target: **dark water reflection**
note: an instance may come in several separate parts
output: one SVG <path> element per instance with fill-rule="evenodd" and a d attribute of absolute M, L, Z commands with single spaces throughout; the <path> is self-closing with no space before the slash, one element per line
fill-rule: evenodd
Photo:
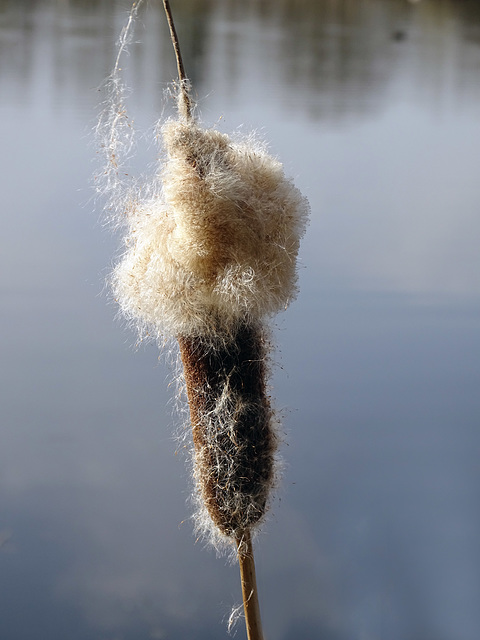
<path fill-rule="evenodd" d="M 265 534 L 258 538 L 258 569 L 267 637 L 283 640 L 477 640 L 480 628 L 479 399 L 480 302 L 478 150 L 480 146 L 480 5 L 474 0 L 389 0 L 264 1 L 176 0 L 174 6 L 186 61 L 206 120 L 230 129 L 242 124 L 261 128 L 312 203 L 312 222 L 302 248 L 301 296 L 278 323 L 279 365 L 275 373 L 275 395 L 286 413 L 285 481 Z M 7 640 L 225 638 L 225 618 L 240 598 L 237 571 L 193 542 L 187 479 L 181 445 L 175 441 L 170 369 L 153 346 L 132 350 L 133 337 L 114 320 L 115 310 L 102 295 L 103 279 L 118 243 L 98 223 L 88 184 L 93 170 L 90 131 L 101 94 L 97 89 L 112 67 L 115 40 L 124 22 L 129 2 L 0 1 L 0 115 L 2 198 L 0 249 L 0 408 L 0 638 Z M 133 88 L 129 106 L 140 130 L 171 109 L 162 94 L 176 71 L 159 3 L 142 10 L 125 75 Z M 131 169 L 140 174 L 156 154 L 142 139 Z"/>
<path fill-rule="evenodd" d="M 462 102 L 479 96 L 477 81 L 480 7 L 475 0 L 444 0 L 414 3 L 402 0 L 353 0 L 314 2 L 308 0 L 246 1 L 183 0 L 176 5 L 176 17 L 183 36 L 184 56 L 191 76 L 200 96 L 211 90 L 210 73 L 221 74 L 222 84 L 229 93 L 238 91 L 238 71 L 248 64 L 261 73 L 264 90 L 272 90 L 293 109 L 308 109 L 311 115 L 336 119 L 379 109 L 388 101 L 392 84 L 406 65 L 412 82 L 421 81 L 414 89 L 431 97 L 448 96 Z M 50 63 L 54 83 L 60 100 L 69 86 L 83 96 L 94 69 L 106 75 L 111 68 L 112 42 L 122 24 L 128 4 L 103 0 L 89 2 L 37 1 L 12 3 L 7 1 L 0 3 L 2 14 L 1 64 L 3 79 L 7 76 L 16 84 L 18 91 L 30 91 L 39 49 Z M 141 83 L 153 85 L 170 81 L 174 68 L 161 14 L 154 2 L 151 8 L 142 12 L 142 46 L 136 47 L 133 71 Z"/>

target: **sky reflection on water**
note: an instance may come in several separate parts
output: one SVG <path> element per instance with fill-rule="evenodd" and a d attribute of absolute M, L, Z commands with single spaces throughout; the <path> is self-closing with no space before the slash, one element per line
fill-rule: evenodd
<path fill-rule="evenodd" d="M 404 1 L 252 2 L 179 0 L 176 4 L 178 27 L 205 120 L 228 130 L 241 125 L 260 128 L 312 204 L 312 221 L 302 247 L 301 293 L 295 304 L 277 321 L 278 353 L 274 384 L 278 407 L 285 408 L 285 479 L 270 520 L 256 547 L 266 637 L 279 639 L 366 640 L 477 640 L 480 626 L 479 529 L 479 338 L 480 284 L 478 199 L 480 9 L 475 1 L 424 0 L 414 5 Z M 99 640 L 226 637 L 225 619 L 240 598 L 237 571 L 194 542 L 187 499 L 189 482 L 176 425 L 170 368 L 153 345 L 133 350 L 134 336 L 114 320 L 115 310 L 102 291 L 117 240 L 103 230 L 89 185 L 93 169 L 90 131 L 101 95 L 97 90 L 113 64 L 115 39 L 124 21 L 127 2 L 32 2 L 0 2 L 0 133 L 3 145 L 0 256 L 1 329 L 0 570 L 0 636 L 6 640 L 33 638 Z M 162 94 L 176 71 L 160 6 L 153 3 L 141 15 L 126 72 L 133 89 L 129 106 L 139 128 L 147 128 L 172 107 Z M 155 159 L 155 149 L 141 140 L 131 169 L 138 175 Z"/>

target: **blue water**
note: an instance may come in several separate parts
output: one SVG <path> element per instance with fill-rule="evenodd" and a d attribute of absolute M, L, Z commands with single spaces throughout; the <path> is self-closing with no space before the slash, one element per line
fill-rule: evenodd
<path fill-rule="evenodd" d="M 311 223 L 301 248 L 300 297 L 277 321 L 273 396 L 283 415 L 285 472 L 269 521 L 256 543 L 257 572 L 266 638 L 281 640 L 477 640 L 480 632 L 480 464 L 480 371 L 480 233 L 478 163 L 480 143 L 480 10 L 476 2 L 375 0 L 312 2 L 172 1 L 185 58 L 204 120 L 228 131 L 240 126 L 261 130 L 311 203 Z M 189 477 L 182 449 L 171 366 L 154 344 L 135 348 L 135 336 L 118 320 L 104 283 L 120 241 L 104 227 L 91 182 L 98 167 L 91 132 L 103 94 L 98 89 L 114 63 L 116 38 L 126 18 L 129 2 L 44 2 L 0 3 L 0 120 L 2 197 L 0 247 L 0 395 L 0 638 L 7 640 L 122 640 L 227 638 L 226 619 L 241 597 L 236 567 L 216 558 L 192 533 Z M 131 166 L 136 175 L 148 171 L 157 154 L 148 133 L 157 118 L 173 109 L 164 92 L 176 71 L 159 2 L 141 12 L 125 73 L 132 87 L 129 108 L 139 130 L 146 130 Z M 236 637 L 245 637 L 241 620 Z"/>

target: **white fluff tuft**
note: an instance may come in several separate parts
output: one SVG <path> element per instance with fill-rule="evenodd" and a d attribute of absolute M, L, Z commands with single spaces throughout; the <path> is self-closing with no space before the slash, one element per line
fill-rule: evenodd
<path fill-rule="evenodd" d="M 233 326 L 241 319 L 259 320 L 286 307 L 296 293 L 296 261 L 300 238 L 304 231 L 308 214 L 308 204 L 294 185 L 285 176 L 281 164 L 266 152 L 264 146 L 252 137 L 234 140 L 214 129 L 203 129 L 193 122 L 170 120 L 161 128 L 167 159 L 157 178 L 164 188 L 155 197 L 143 202 L 125 202 L 129 230 L 125 239 L 126 252 L 114 272 L 112 282 L 115 295 L 125 315 L 156 336 L 203 335 Z"/>

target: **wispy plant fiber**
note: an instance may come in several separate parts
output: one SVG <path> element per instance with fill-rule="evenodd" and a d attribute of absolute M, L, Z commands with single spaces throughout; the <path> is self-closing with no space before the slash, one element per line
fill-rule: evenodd
<path fill-rule="evenodd" d="M 202 335 L 229 332 L 246 319 L 256 322 L 286 307 L 296 292 L 296 258 L 306 219 L 307 205 L 297 189 L 284 175 L 282 167 L 253 136 L 242 139 L 233 139 L 213 129 L 203 129 L 197 123 L 171 119 L 161 129 L 167 160 L 156 178 L 161 186 L 157 195 L 148 201 L 132 202 L 127 214 L 129 229 L 125 239 L 126 251 L 113 276 L 114 293 L 125 314 L 156 335 Z"/>

